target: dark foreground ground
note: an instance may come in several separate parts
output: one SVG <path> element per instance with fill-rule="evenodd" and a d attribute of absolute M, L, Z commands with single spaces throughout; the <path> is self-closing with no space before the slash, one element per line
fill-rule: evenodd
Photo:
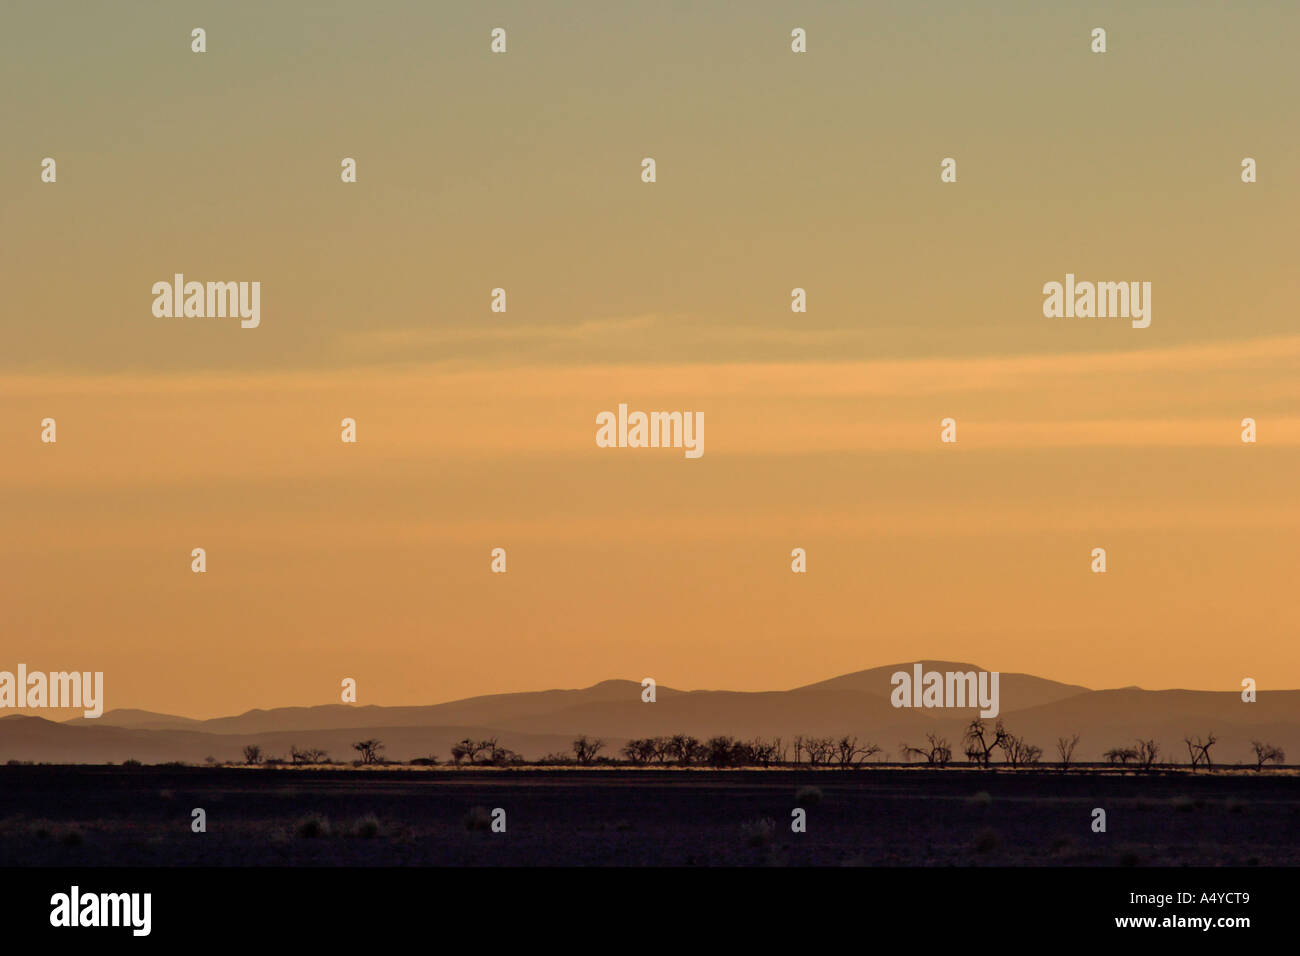
<path fill-rule="evenodd" d="M 781 771 L 416 771 L 0 766 L 0 866 L 197 865 L 453 865 L 809 865 L 832 866 L 1066 865 L 1071 866 L 1300 865 L 1300 777 L 1293 773 L 1133 774 L 886 769 L 839 772 Z M 486 829 L 492 809 L 506 810 L 506 833 Z M 807 810 L 807 833 L 791 833 L 791 810 Z M 194 808 L 206 810 L 207 833 L 190 831 Z M 1092 832 L 1093 808 L 1106 810 L 1106 833 Z"/>

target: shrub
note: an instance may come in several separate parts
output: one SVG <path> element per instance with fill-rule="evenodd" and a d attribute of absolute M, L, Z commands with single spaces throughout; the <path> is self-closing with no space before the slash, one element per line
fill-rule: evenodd
<path fill-rule="evenodd" d="M 757 848 L 770 845 L 774 840 L 776 825 L 771 818 L 758 818 L 742 824 L 742 834 L 748 846 Z"/>
<path fill-rule="evenodd" d="M 485 807 L 479 806 L 474 806 L 465 815 L 464 822 L 467 830 L 473 831 L 490 829 L 491 823 L 491 814 Z"/>
<path fill-rule="evenodd" d="M 571 766 L 575 764 L 574 758 L 570 754 L 552 753 L 543 757 L 535 763 L 540 766 Z"/>
<path fill-rule="evenodd" d="M 307 839 L 313 839 L 328 836 L 330 831 L 328 820 L 320 815 L 314 814 L 306 817 L 299 821 L 295 829 L 296 836 Z"/>
<path fill-rule="evenodd" d="M 987 854 L 992 852 L 1000 846 L 1001 839 L 997 832 L 989 828 L 984 828 L 977 833 L 973 842 L 973 847 L 976 852 L 982 854 Z"/>
<path fill-rule="evenodd" d="M 796 804 L 800 806 L 816 806 L 823 800 L 823 793 L 818 787 L 812 786 L 803 786 L 798 789 L 795 796 Z"/>

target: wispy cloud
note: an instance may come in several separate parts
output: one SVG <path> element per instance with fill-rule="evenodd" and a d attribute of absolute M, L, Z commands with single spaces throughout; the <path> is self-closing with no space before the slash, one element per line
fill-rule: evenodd
<path fill-rule="evenodd" d="M 1300 335 L 1239 342 L 1110 353 L 830 362 L 571 366 L 422 363 L 331 371 L 137 376 L 0 376 L 1 431 L 17 465 L 0 472 L 0 482 L 9 487 L 104 483 L 146 484 L 220 477 L 268 482 L 292 476 L 363 473 L 395 462 L 407 470 L 431 469 L 450 458 L 540 457 L 577 462 L 595 461 L 594 415 L 625 400 L 637 407 L 701 410 L 708 420 L 708 459 L 728 455 L 776 457 L 824 453 L 937 452 L 940 418 L 957 419 L 960 455 L 1010 449 L 1038 452 L 1058 448 L 1238 448 L 1241 418 L 1257 418 L 1260 451 L 1300 445 Z M 36 425 L 45 414 L 59 418 L 60 444 L 52 450 L 38 444 Z M 337 428 L 343 416 L 358 419 L 362 444 L 341 454 Z"/>

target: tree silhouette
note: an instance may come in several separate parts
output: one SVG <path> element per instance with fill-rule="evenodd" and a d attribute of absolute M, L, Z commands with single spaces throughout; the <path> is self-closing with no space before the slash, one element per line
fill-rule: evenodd
<path fill-rule="evenodd" d="M 597 753 L 604 747 L 604 742 L 598 738 L 589 738 L 584 734 L 573 741 L 572 747 L 577 763 L 583 766 L 589 766 L 595 761 Z"/>
<path fill-rule="evenodd" d="M 1213 734 L 1209 734 L 1204 741 L 1199 735 L 1194 740 L 1190 737 L 1184 738 L 1191 760 L 1193 772 L 1200 763 L 1204 763 L 1207 769 L 1213 771 L 1209 753 L 1210 748 L 1217 742 Z"/>
<path fill-rule="evenodd" d="M 835 744 L 835 756 L 841 769 L 846 769 L 858 766 L 869 757 L 881 751 L 881 747 L 873 743 L 859 744 L 856 737 L 844 735 Z"/>
<path fill-rule="evenodd" d="M 1251 746 L 1256 758 L 1257 772 L 1261 772 L 1264 762 L 1273 762 L 1281 765 L 1285 759 L 1285 755 L 1282 749 L 1261 741 L 1251 740 Z"/>
<path fill-rule="evenodd" d="M 1004 754 L 1004 759 L 1013 769 L 1023 765 L 1036 764 L 1041 757 L 1042 752 L 1041 748 L 1028 743 L 1023 739 L 1007 732 L 1001 739 L 1000 746 Z"/>
<path fill-rule="evenodd" d="M 946 739 L 933 733 L 927 733 L 928 748 L 921 748 L 909 746 L 905 743 L 900 744 L 904 759 L 908 760 L 912 756 L 924 757 L 929 765 L 944 767 L 950 762 L 952 754 L 951 748 Z"/>
<path fill-rule="evenodd" d="M 379 739 L 368 739 L 363 741 L 353 742 L 352 747 L 360 754 L 360 763 L 365 764 L 372 764 L 379 763 L 381 758 L 380 753 L 385 747 Z"/>
<path fill-rule="evenodd" d="M 1134 750 L 1138 764 L 1145 771 L 1151 771 L 1159 754 L 1159 745 L 1152 739 L 1143 740 L 1139 739 Z"/>
<path fill-rule="evenodd" d="M 328 759 L 328 753 L 322 749 L 316 748 L 305 748 L 300 750 L 295 746 L 291 746 L 290 752 L 291 762 L 296 765 L 299 764 L 313 764 L 326 762 Z"/>
<path fill-rule="evenodd" d="M 1125 766 L 1131 760 L 1136 760 L 1138 756 L 1136 749 L 1125 747 L 1117 747 L 1105 752 L 1104 756 L 1107 761 L 1112 764 L 1118 763 Z"/>
<path fill-rule="evenodd" d="M 1078 734 L 1074 734 L 1071 738 L 1059 737 L 1057 741 L 1057 751 L 1060 758 L 1061 768 L 1062 772 L 1067 771 L 1071 763 L 1074 752 L 1080 739 Z"/>
<path fill-rule="evenodd" d="M 675 734 L 667 742 L 667 753 L 681 766 L 689 766 L 702 756 L 703 746 L 699 740 L 693 736 L 682 734 Z"/>
<path fill-rule="evenodd" d="M 975 718 L 967 728 L 964 735 L 965 753 L 969 761 L 980 765 L 985 768 L 989 766 L 993 750 L 1002 747 L 1007 738 L 1007 732 L 999 719 L 990 737 L 982 718 Z"/>

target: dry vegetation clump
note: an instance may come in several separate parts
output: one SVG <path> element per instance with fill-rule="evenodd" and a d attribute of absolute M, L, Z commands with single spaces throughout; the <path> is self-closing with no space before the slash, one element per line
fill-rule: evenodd
<path fill-rule="evenodd" d="M 325 837 L 330 834 L 330 828 L 329 821 L 324 817 L 318 814 L 312 814 L 301 819 L 295 827 L 295 833 L 299 838 L 310 839 Z"/>
<path fill-rule="evenodd" d="M 465 814 L 464 821 L 466 829 L 472 831 L 482 831 L 489 830 L 491 825 L 491 815 L 487 808 L 480 806 L 474 806 Z"/>
<path fill-rule="evenodd" d="M 776 824 L 771 818 L 757 818 L 742 824 L 741 831 L 747 845 L 751 847 L 759 848 L 771 845 L 775 836 Z"/>
<path fill-rule="evenodd" d="M 990 828 L 983 828 L 976 835 L 972 844 L 973 849 L 980 854 L 987 855 L 998 849 L 1001 843 L 1001 839 L 998 833 Z"/>

